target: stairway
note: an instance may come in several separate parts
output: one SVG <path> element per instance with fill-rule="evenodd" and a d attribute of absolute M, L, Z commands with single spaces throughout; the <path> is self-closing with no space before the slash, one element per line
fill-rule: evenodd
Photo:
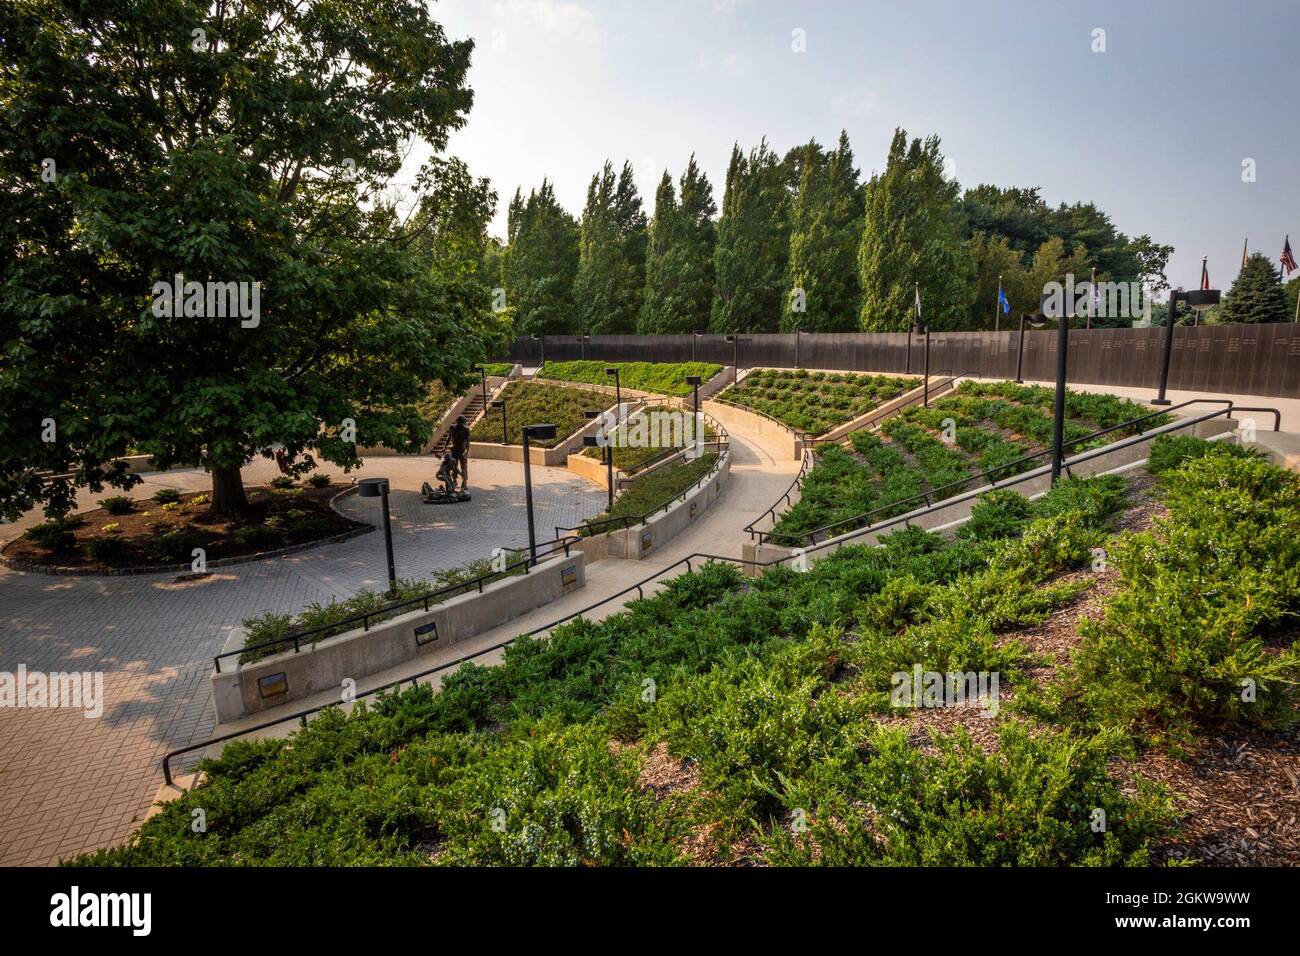
<path fill-rule="evenodd" d="M 481 388 L 472 391 L 469 402 L 461 413 L 465 416 L 467 423 L 471 428 L 484 411 L 485 407 L 483 393 Z M 440 458 L 446 451 L 450 443 L 450 426 L 435 445 L 432 453 Z"/>

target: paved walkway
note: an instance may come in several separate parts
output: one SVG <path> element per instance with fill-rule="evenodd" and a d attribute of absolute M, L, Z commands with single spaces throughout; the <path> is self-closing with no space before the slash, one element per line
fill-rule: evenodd
<path fill-rule="evenodd" d="M 387 586 L 382 535 L 372 533 L 281 558 L 222 568 L 203 580 L 177 584 L 175 576 L 63 577 L 18 572 L 0 567 L 0 672 L 94 671 L 103 672 L 105 705 L 97 720 L 70 709 L 0 709 L 0 864 L 49 864 L 78 851 L 120 842 L 142 821 L 160 782 L 158 762 L 165 751 L 211 735 L 210 660 L 241 620 L 267 611 L 296 612 L 307 604 L 350 596 L 363 587 Z M 473 501 L 457 506 L 425 506 L 416 491 L 437 467 L 430 459 L 372 458 L 356 476 L 384 475 L 393 483 L 395 561 L 399 576 L 418 577 L 489 555 L 494 547 L 526 547 L 527 537 L 520 465 L 478 460 L 471 465 Z M 550 539 L 555 524 L 572 525 L 604 508 L 605 491 L 563 469 L 533 469 L 539 538 Z M 209 477 L 196 469 L 151 476 L 131 494 L 144 499 L 164 485 L 201 491 Z M 348 496 L 339 507 L 360 521 L 379 522 L 378 500 Z M 245 470 L 246 483 L 264 482 L 276 472 L 272 463 L 260 461 Z M 41 518 L 39 512 L 0 528 L 0 539 L 8 540 Z M 88 508 L 99 496 L 82 496 Z M 341 484 L 351 478 L 332 471 Z"/>

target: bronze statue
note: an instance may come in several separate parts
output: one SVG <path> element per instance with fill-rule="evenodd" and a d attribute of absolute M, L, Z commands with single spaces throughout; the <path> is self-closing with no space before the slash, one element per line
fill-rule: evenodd
<path fill-rule="evenodd" d="M 425 503 L 459 503 L 471 500 L 471 496 L 467 493 L 469 434 L 465 416 L 460 415 L 450 430 L 451 439 L 449 447 L 444 454 L 435 478 L 442 486 L 435 489 L 427 481 L 422 484 L 421 490 Z M 459 479 L 460 489 L 456 490 Z"/>
<path fill-rule="evenodd" d="M 470 431 L 464 415 L 459 415 L 450 430 L 451 436 L 451 452 L 456 462 L 460 476 L 462 493 L 467 490 L 469 449 L 470 445 Z"/>

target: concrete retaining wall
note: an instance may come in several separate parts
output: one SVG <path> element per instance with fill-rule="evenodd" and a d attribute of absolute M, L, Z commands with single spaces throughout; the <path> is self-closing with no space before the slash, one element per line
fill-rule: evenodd
<path fill-rule="evenodd" d="M 582 437 L 598 432 L 603 423 L 602 417 L 598 417 L 587 423 L 567 438 L 552 448 L 543 448 L 530 445 L 529 454 L 531 464 L 535 466 L 568 467 L 568 457 L 584 448 Z M 523 445 L 503 445 L 499 443 L 471 442 L 470 458 L 513 461 L 523 463 Z M 624 401 L 621 416 L 630 415 L 639 404 Z"/>
<path fill-rule="evenodd" d="M 752 431 L 772 438 L 777 447 L 783 452 L 788 449 L 791 460 L 799 460 L 802 456 L 802 443 L 792 430 L 771 419 L 737 406 L 716 401 L 701 401 L 701 410 L 710 415 L 729 430 L 735 429 Z"/>
<path fill-rule="evenodd" d="M 475 591 L 456 596 L 425 611 L 422 607 L 372 626 L 369 630 L 356 629 L 304 647 L 297 654 L 291 650 L 241 666 L 234 657 L 222 660 L 222 672 L 212 672 L 211 684 L 218 722 L 225 722 L 298 700 L 331 688 L 340 688 L 346 678 L 359 679 L 434 650 L 439 650 L 508 622 L 585 584 L 585 555 L 579 552 L 542 561 L 525 575 L 506 577 L 485 585 L 482 593 Z M 243 643 L 243 631 L 236 631 L 225 649 L 235 650 Z"/>
<path fill-rule="evenodd" d="M 935 508 L 924 506 L 889 520 L 890 524 L 875 531 L 854 529 L 818 545 L 818 550 L 807 553 L 806 560 L 812 563 L 845 545 L 875 545 L 879 538 L 907 525 L 933 530 L 966 519 L 980 496 L 991 488 L 986 486 L 957 496 Z M 1151 442 L 1164 433 L 1184 431 L 1189 425 L 1177 422 L 1148 434 L 1145 440 L 1071 466 L 1071 473 L 1076 477 L 1085 477 L 1117 469 L 1147 459 Z M 760 544 L 745 542 L 742 548 L 742 558 L 747 564 L 744 571 L 752 577 L 762 572 L 761 563 L 793 558 L 802 550 L 766 542 Z M 1023 496 L 1032 497 L 1048 490 L 1051 486 L 1050 463 L 1025 473 L 1018 483 L 1010 486 Z M 1190 434 L 1207 439 L 1233 432 L 1237 426 L 1236 420 L 1219 418 L 1190 425 Z"/>

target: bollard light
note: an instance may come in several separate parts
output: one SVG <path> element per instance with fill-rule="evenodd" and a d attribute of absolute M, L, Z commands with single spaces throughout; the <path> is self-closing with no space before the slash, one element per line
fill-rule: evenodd
<path fill-rule="evenodd" d="M 549 422 L 523 426 L 522 432 L 523 456 L 530 557 L 531 563 L 536 564 L 536 549 L 533 502 L 531 483 L 530 454 L 530 439 L 547 440 L 556 438 L 557 428 Z"/>
<path fill-rule="evenodd" d="M 377 477 L 363 478 L 357 482 L 357 493 L 360 498 L 382 498 L 383 526 L 385 538 L 390 595 L 396 592 L 396 579 L 389 507 L 389 482 L 387 478 Z"/>

